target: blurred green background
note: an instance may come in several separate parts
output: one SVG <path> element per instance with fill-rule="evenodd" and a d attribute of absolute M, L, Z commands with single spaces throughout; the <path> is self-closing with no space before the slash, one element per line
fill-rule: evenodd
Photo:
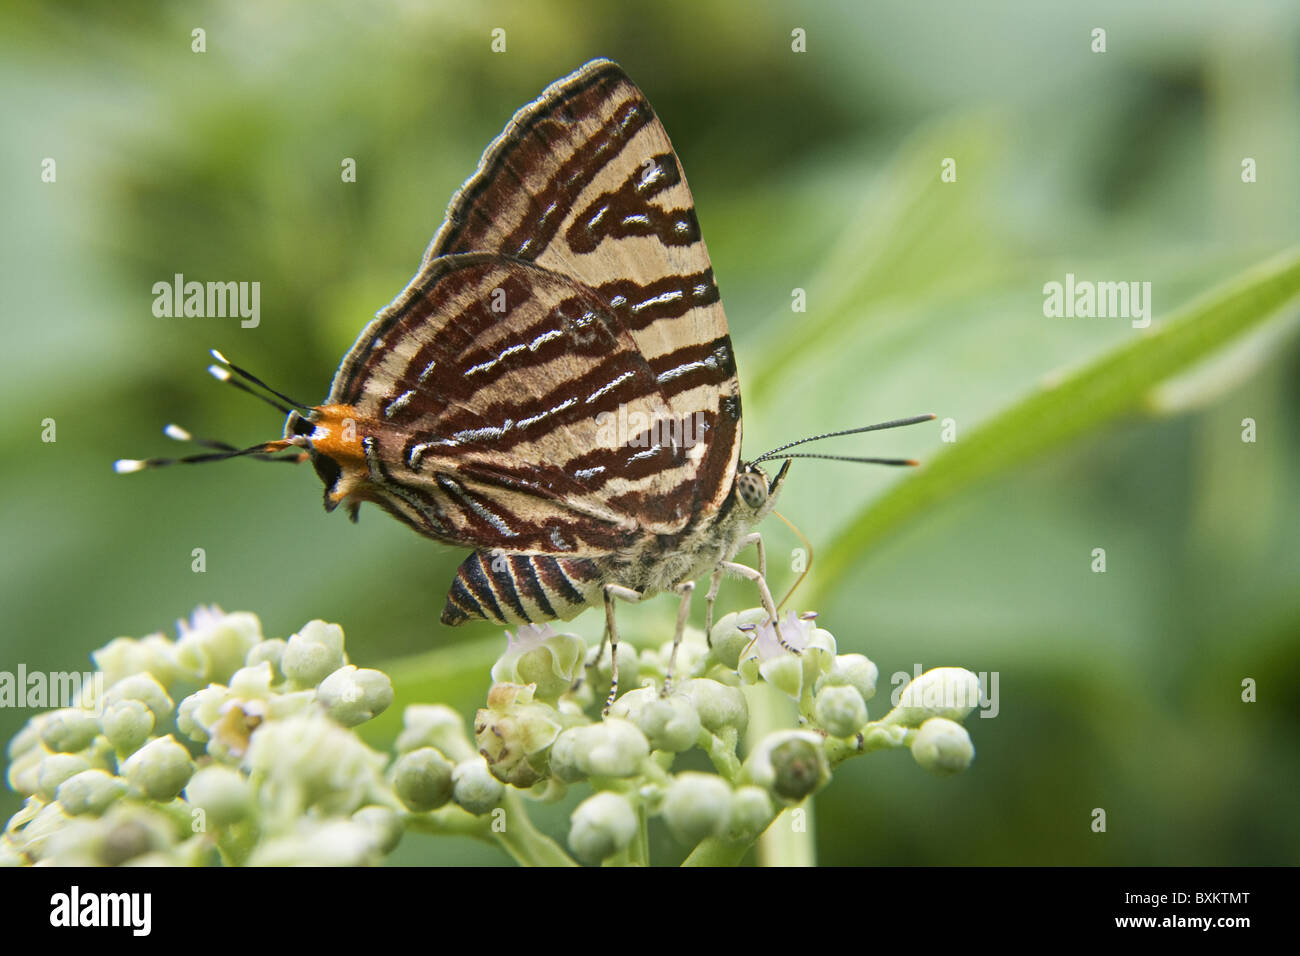
<path fill-rule="evenodd" d="M 956 422 L 958 446 L 984 421 L 1139 334 L 1126 320 L 1044 318 L 1042 284 L 1065 278 L 1152 281 L 1156 324 L 1186 301 L 1300 240 L 1300 5 L 1293 3 L 1060 4 L 932 2 L 363 3 L 7 4 L 0 16 L 3 374 L 2 669 L 77 670 L 109 638 L 167 629 L 201 602 L 258 612 L 268 636 L 286 636 L 313 616 L 343 624 L 354 664 L 391 667 L 403 696 L 370 734 L 382 746 L 402 703 L 442 699 L 472 715 L 503 639 L 498 628 L 445 629 L 437 618 L 460 552 L 432 544 L 369 507 L 358 526 L 322 512 L 314 473 L 245 461 L 117 478 L 112 459 L 176 452 L 158 430 L 167 421 L 243 445 L 280 435 L 278 416 L 203 374 L 213 346 L 289 393 L 317 401 L 358 330 L 410 279 L 451 195 L 516 108 L 595 55 L 616 58 L 646 93 L 668 128 L 691 183 L 739 354 L 748 455 L 805 434 L 931 410 Z M 967 720 L 979 755 L 970 771 L 952 780 L 928 777 L 904 753 L 848 762 L 815 803 L 819 861 L 830 864 L 1293 864 L 1299 861 L 1300 717 L 1300 353 L 1294 304 L 1172 387 L 1151 377 L 1143 414 L 1128 415 L 936 501 L 825 577 L 814 562 L 809 592 L 843 652 L 866 652 L 881 668 L 880 715 L 893 672 L 950 664 L 999 673 L 998 717 Z M 892 486 L 920 476 L 825 462 L 795 462 L 780 509 L 822 548 Z M 243 330 L 236 319 L 154 317 L 152 285 L 179 272 L 190 278 L 261 282 L 261 327 Z M 939 425 L 844 440 L 825 451 L 942 459 Z M 397 863 L 499 863 L 505 854 L 467 841 L 408 837 Z M 787 586 L 793 535 L 775 520 L 767 525 L 774 591 Z M 675 603 L 667 599 L 628 612 L 626 629 L 663 638 Z M 724 586 L 723 609 L 755 604 L 747 585 Z M 30 713 L 0 710 L 6 740 Z M 574 624 L 594 640 L 602 623 L 593 611 Z M 943 158 L 957 159 L 957 183 L 939 183 Z M 1240 702 L 1245 677 L 1259 681 L 1258 703 Z M 1090 832 L 1094 807 L 1108 811 L 1108 833 Z M 356 158 L 357 183 L 340 182 L 342 158 Z M 1242 157 L 1257 160 L 1258 182 L 1241 182 Z M 206 29 L 207 53 L 191 53 L 192 28 Z M 192 548 L 206 548 L 207 573 L 191 572 Z M 657 860 L 684 854 L 658 833 Z M 43 158 L 57 160 L 57 183 L 41 183 Z M 1107 549 L 1107 573 L 1091 572 L 1093 548 Z M 1258 442 L 1240 441 L 1244 417 L 1257 420 Z M 57 443 L 41 442 L 42 419 L 57 420 Z M 806 29 L 807 53 L 791 52 L 792 29 Z M 506 53 L 490 52 L 490 31 L 506 30 Z M 792 289 L 807 290 L 807 312 L 791 312 Z M 1107 53 L 1092 53 L 1094 27 L 1107 30 Z M 566 806 L 541 815 L 560 834 Z M 6 790 L 0 816 L 19 806 Z"/>

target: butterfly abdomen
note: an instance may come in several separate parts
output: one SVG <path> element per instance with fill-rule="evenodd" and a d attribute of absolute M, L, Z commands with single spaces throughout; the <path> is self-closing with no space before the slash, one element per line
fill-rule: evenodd
<path fill-rule="evenodd" d="M 501 624 L 516 624 L 569 619 L 600 599 L 602 573 L 591 559 L 476 551 L 461 564 L 450 589 L 442 615 L 443 624 L 456 625 L 471 620 L 486 620 Z"/>

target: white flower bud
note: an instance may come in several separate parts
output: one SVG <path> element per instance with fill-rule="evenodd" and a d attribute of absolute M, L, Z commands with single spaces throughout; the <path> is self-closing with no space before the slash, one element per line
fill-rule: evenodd
<path fill-rule="evenodd" d="M 427 747 L 404 754 L 397 759 L 393 769 L 393 784 L 394 792 L 406 807 L 413 812 L 426 812 L 442 806 L 450 800 L 453 792 L 453 765 L 437 750 Z"/>
<path fill-rule="evenodd" d="M 490 811 L 500 804 L 504 796 L 504 785 L 491 772 L 485 760 L 480 755 L 458 763 L 452 772 L 454 802 L 470 813 L 480 815 Z"/>
<path fill-rule="evenodd" d="M 636 722 L 641 710 L 658 696 L 658 690 L 651 686 L 643 686 L 628 690 L 619 696 L 610 709 L 611 716 Z"/>
<path fill-rule="evenodd" d="M 705 640 L 703 631 L 687 626 L 677 649 L 677 658 L 673 677 L 701 672 L 712 652 Z M 673 641 L 669 640 L 662 643 L 654 654 L 656 676 L 661 680 L 666 674 L 669 661 L 672 659 Z"/>
<path fill-rule="evenodd" d="M 785 730 L 772 732 L 763 738 L 746 759 L 744 767 L 750 781 L 764 788 L 783 801 L 796 804 L 829 781 L 830 769 L 822 746 L 823 738 L 813 731 Z"/>
<path fill-rule="evenodd" d="M 43 746 L 37 746 L 26 750 L 13 757 L 5 775 L 9 787 L 17 793 L 27 796 L 35 795 L 38 790 L 40 767 L 49 754 Z"/>
<path fill-rule="evenodd" d="M 13 760 L 33 749 L 39 748 L 43 741 L 45 724 L 52 714 L 42 713 L 29 718 L 21 729 L 10 741 L 7 748 L 7 755 Z"/>
<path fill-rule="evenodd" d="M 396 849 L 404 833 L 404 824 L 401 815 L 390 808 L 376 805 L 361 807 L 352 815 L 351 820 L 368 828 L 372 834 L 379 853 L 386 856 Z"/>
<path fill-rule="evenodd" d="M 90 763 L 83 756 L 57 753 L 45 757 L 41 762 L 37 776 L 38 792 L 42 799 L 48 802 L 54 800 L 58 788 L 65 780 L 90 768 Z"/>
<path fill-rule="evenodd" d="M 696 772 L 684 772 L 676 775 L 665 796 L 661 812 L 670 830 L 679 841 L 692 846 L 707 837 L 718 835 L 726 828 L 731 813 L 733 794 L 726 781 L 716 775 Z"/>
<path fill-rule="evenodd" d="M 611 716 L 628 718 L 645 734 L 651 749 L 682 752 L 694 746 L 700 733 L 701 725 L 699 716 L 690 700 L 679 695 L 661 699 L 656 688 L 648 687 L 634 690 L 622 696 L 611 709 Z"/>
<path fill-rule="evenodd" d="M 112 686 L 128 676 L 140 673 L 149 673 L 165 687 L 170 687 L 178 680 L 182 669 L 176 658 L 176 646 L 161 634 L 156 634 L 138 640 L 126 637 L 117 638 L 91 654 L 97 669 L 103 673 L 105 686 Z"/>
<path fill-rule="evenodd" d="M 684 682 L 680 692 L 689 699 L 696 708 L 701 724 L 711 732 L 716 733 L 727 726 L 742 734 L 748 725 L 748 711 L 744 694 L 740 689 L 706 678 L 697 678 Z"/>
<path fill-rule="evenodd" d="M 280 666 L 284 652 L 287 647 L 287 641 L 281 638 L 274 638 L 261 641 L 250 649 L 245 659 L 245 666 L 255 666 L 264 662 L 271 666 L 273 675 L 273 683 L 281 683 L 285 678 Z"/>
<path fill-rule="evenodd" d="M 652 749 L 674 752 L 683 752 L 695 746 L 701 732 L 701 722 L 698 714 L 690 700 L 682 695 L 672 695 L 666 698 L 658 698 L 644 708 L 637 723 L 647 739 Z"/>
<path fill-rule="evenodd" d="M 179 795 L 186 785 L 194 772 L 195 767 L 187 749 L 169 735 L 151 741 L 140 748 L 121 764 L 121 775 L 136 790 L 150 799 L 162 802 L 170 801 Z"/>
<path fill-rule="evenodd" d="M 586 642 L 576 635 L 555 633 L 549 625 L 521 625 L 514 636 L 507 632 L 508 647 L 492 669 L 491 675 L 495 683 L 535 684 L 535 698 L 542 701 L 553 702 L 572 687 L 576 680 L 583 676 L 587 647 Z"/>
<path fill-rule="evenodd" d="M 270 662 L 264 661 L 259 663 L 240 668 L 231 676 L 229 684 L 230 695 L 237 698 L 267 700 L 274 694 L 271 688 L 274 677 Z"/>
<path fill-rule="evenodd" d="M 262 638 L 260 622 L 255 615 L 244 612 L 225 614 L 215 610 L 200 609 L 193 614 L 190 624 L 181 623 L 182 634 L 175 646 L 175 655 L 179 664 L 203 681 L 225 683 L 236 670 L 243 666 L 249 652 Z"/>
<path fill-rule="evenodd" d="M 385 710 L 393 701 L 394 693 L 390 679 L 383 672 L 372 669 L 359 669 L 352 665 L 346 665 L 328 676 L 320 684 L 317 690 L 317 698 L 332 718 L 344 726 L 351 727 L 361 724 Z"/>
<path fill-rule="evenodd" d="M 123 781 L 101 769 L 92 768 L 70 776 L 59 785 L 56 791 L 56 798 L 70 816 L 85 814 L 101 815 L 114 802 L 126 792 L 127 786 Z"/>
<path fill-rule="evenodd" d="M 572 812 L 568 843 L 574 853 L 585 862 L 596 863 L 627 847 L 635 836 L 638 826 L 636 814 L 628 800 L 620 794 L 604 791 L 595 794 L 584 801 Z"/>
<path fill-rule="evenodd" d="M 714 624 L 711 637 L 713 656 L 727 668 L 733 670 L 738 668 L 741 656 L 754 640 L 755 635 L 753 629 L 768 619 L 766 612 L 760 608 L 756 608 L 725 615 Z"/>
<path fill-rule="evenodd" d="M 98 721 L 95 716 L 80 708 L 65 708 L 48 713 L 41 726 L 41 739 L 51 751 L 70 753 L 80 751 L 89 747 L 99 733 Z"/>
<path fill-rule="evenodd" d="M 105 707 L 110 708 L 124 701 L 133 700 L 143 703 L 153 714 L 155 721 L 165 721 L 170 717 L 173 706 L 173 702 L 159 682 L 151 674 L 136 674 L 125 678 L 108 688 L 105 697 Z"/>
<path fill-rule="evenodd" d="M 729 841 L 749 843 L 758 837 L 768 826 L 775 815 L 771 799 L 767 791 L 757 786 L 747 785 L 737 789 L 732 796 L 730 813 L 724 835 Z"/>
<path fill-rule="evenodd" d="M 878 669 L 875 663 L 862 654 L 842 654 L 835 657 L 830 672 L 825 675 L 818 684 L 818 690 L 825 686 L 851 686 L 856 688 L 864 701 L 870 701 L 875 694 L 878 677 Z"/>
<path fill-rule="evenodd" d="M 801 696 L 805 669 L 801 658 L 792 654 L 773 658 L 758 664 L 757 671 L 765 681 L 792 698 L 797 699 Z"/>
<path fill-rule="evenodd" d="M 185 789 L 185 799 L 192 807 L 203 809 L 209 827 L 224 827 L 246 818 L 253 812 L 255 800 L 252 787 L 248 780 L 235 769 L 221 765 L 210 765 L 198 770 L 189 781 Z"/>
<path fill-rule="evenodd" d="M 343 630 L 336 624 L 330 624 L 320 620 L 312 620 L 302 627 L 299 632 L 290 637 L 281 659 L 281 668 L 288 679 L 299 688 L 313 687 L 346 663 Z"/>
<path fill-rule="evenodd" d="M 122 754 L 132 754 L 147 741 L 155 725 L 154 714 L 144 702 L 137 700 L 124 700 L 108 706 L 100 717 L 99 724 L 104 735 L 113 748 Z"/>
<path fill-rule="evenodd" d="M 285 814 L 300 815 L 307 807 L 318 807 L 324 813 L 348 815 L 367 803 L 372 794 L 383 790 L 381 772 L 385 761 L 383 756 L 370 749 L 353 733 L 343 728 L 319 712 L 309 713 L 263 723 L 251 737 L 243 762 L 258 789 L 261 802 L 275 807 Z"/>
<path fill-rule="evenodd" d="M 927 671 L 904 687 L 900 693 L 899 704 L 884 717 L 881 723 L 916 728 L 932 717 L 942 717 L 956 721 L 964 719 L 980 702 L 979 680 L 975 674 L 962 668 L 942 667 Z"/>
<path fill-rule="evenodd" d="M 220 709 L 229 696 L 228 690 L 220 685 L 210 685 L 183 699 L 177 707 L 177 731 L 197 743 L 206 743 L 210 737 L 208 728 L 216 723 L 220 716 Z"/>
<path fill-rule="evenodd" d="M 867 721 L 868 715 L 866 705 L 859 691 L 853 686 L 832 686 L 825 687 L 817 693 L 814 703 L 814 718 L 817 724 L 833 736 L 842 738 L 855 735 Z"/>
<path fill-rule="evenodd" d="M 552 745 L 549 756 L 549 766 L 550 776 L 562 783 L 574 783 L 584 779 L 585 775 L 578 752 L 583 740 L 583 726 L 576 726 L 560 732 Z"/>
<path fill-rule="evenodd" d="M 598 644 L 589 650 L 584 666 L 588 680 L 583 685 L 593 687 L 602 685 L 607 691 L 612 680 L 611 659 L 607 650 L 602 650 Z M 620 687 L 638 687 L 641 666 L 637 650 L 630 642 L 624 641 L 618 644 L 618 667 Z M 588 667 L 598 654 L 599 658 L 594 665 Z"/>
<path fill-rule="evenodd" d="M 635 725 L 625 720 L 607 718 L 599 723 L 572 729 L 577 733 L 574 760 L 585 776 L 629 777 L 640 771 L 642 762 L 649 754 L 649 744 L 644 735 Z"/>
<path fill-rule="evenodd" d="M 935 717 L 923 722 L 911 744 L 911 752 L 919 765 L 933 773 L 944 776 L 958 773 L 968 768 L 974 758 L 974 749 L 968 733 L 962 725 L 943 717 Z"/>

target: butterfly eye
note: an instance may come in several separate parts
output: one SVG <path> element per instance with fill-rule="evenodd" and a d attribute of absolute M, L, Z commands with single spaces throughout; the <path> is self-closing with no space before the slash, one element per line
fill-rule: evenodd
<path fill-rule="evenodd" d="M 765 482 L 759 473 L 754 471 L 746 471 L 737 475 L 736 485 L 738 493 L 747 506 L 755 510 L 759 509 L 767 502 L 767 490 Z"/>
<path fill-rule="evenodd" d="M 332 458 L 323 454 L 313 454 L 311 458 L 312 466 L 325 486 L 327 499 L 341 476 L 342 470 L 339 464 Z"/>
<path fill-rule="evenodd" d="M 289 413 L 285 429 L 286 437 L 295 436 L 311 435 L 315 428 L 314 423 L 295 409 Z"/>

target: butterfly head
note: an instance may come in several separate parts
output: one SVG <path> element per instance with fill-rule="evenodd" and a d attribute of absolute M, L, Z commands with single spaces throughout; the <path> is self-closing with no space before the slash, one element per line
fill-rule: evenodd
<path fill-rule="evenodd" d="M 214 349 L 212 355 L 222 364 L 210 366 L 209 371 L 217 379 L 256 397 L 286 415 L 283 438 L 241 448 L 225 442 L 192 436 L 189 431 L 174 424 L 167 425 L 163 433 L 173 440 L 195 444 L 208 451 L 174 458 L 120 459 L 113 466 L 118 473 L 129 473 L 176 464 L 196 464 L 242 457 L 295 463 L 309 460 L 325 486 L 325 506 L 330 511 L 349 498 L 354 519 L 357 506 L 364 497 L 369 475 L 364 434 L 358 422 L 362 420 L 354 407 L 346 405 L 309 406 L 274 389 L 252 374 L 228 361 Z"/>
<path fill-rule="evenodd" d="M 756 463 L 741 463 L 738 469 L 734 484 L 737 499 L 746 508 L 753 511 L 756 519 L 764 517 L 773 509 L 791 463 L 787 459 L 775 476 L 769 481 L 765 471 Z"/>
<path fill-rule="evenodd" d="M 346 405 L 315 406 L 306 412 L 290 411 L 285 424 L 285 441 L 304 449 L 313 467 L 325 486 L 325 508 L 330 512 L 350 497 L 359 505 L 369 476 L 364 434 L 358 425 L 359 415 L 354 407 Z"/>

